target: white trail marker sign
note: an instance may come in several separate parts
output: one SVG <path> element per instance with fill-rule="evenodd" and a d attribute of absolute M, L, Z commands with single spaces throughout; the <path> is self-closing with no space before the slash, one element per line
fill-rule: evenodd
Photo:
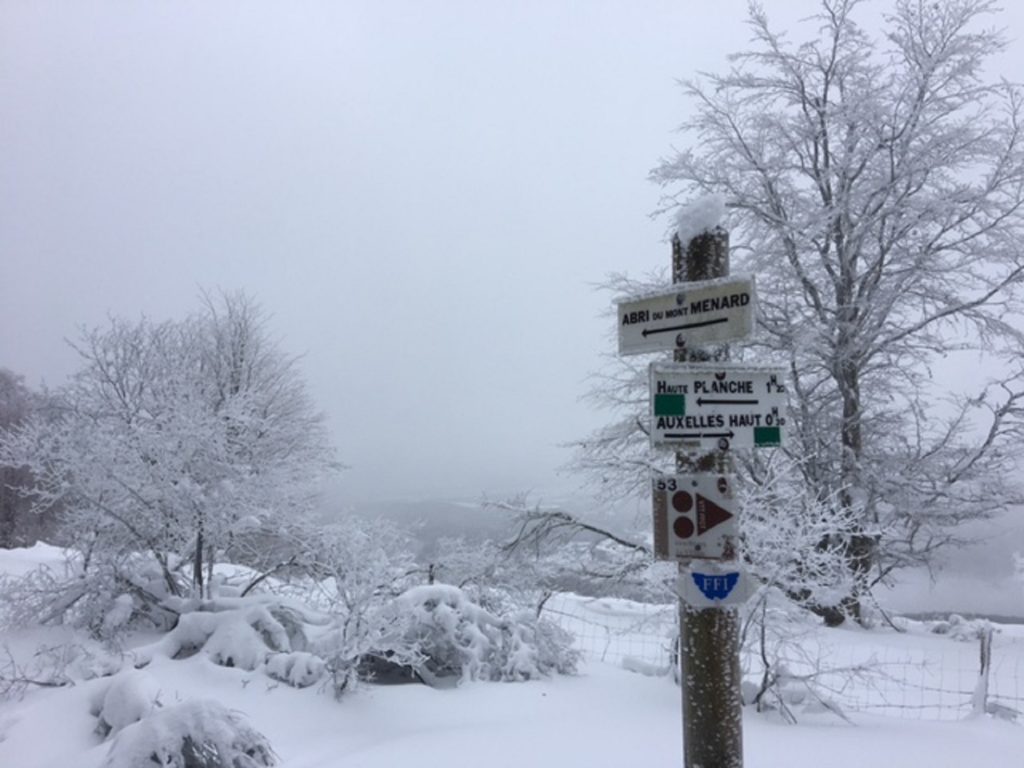
<path fill-rule="evenodd" d="M 745 338 L 753 332 L 756 301 L 754 282 L 752 276 L 737 276 L 677 284 L 667 291 L 623 300 L 617 303 L 619 354 L 625 355 L 681 349 L 689 345 L 716 343 Z"/>
<path fill-rule="evenodd" d="M 785 369 L 735 366 L 723 363 L 698 364 L 652 363 L 650 367 L 651 440 L 652 446 L 704 451 L 776 446 L 783 442 L 786 401 Z"/>

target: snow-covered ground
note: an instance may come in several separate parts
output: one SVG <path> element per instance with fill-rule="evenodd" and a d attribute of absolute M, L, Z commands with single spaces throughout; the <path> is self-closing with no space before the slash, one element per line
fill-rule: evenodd
<path fill-rule="evenodd" d="M 445 691 L 417 685 L 365 686 L 339 702 L 316 686 L 300 690 L 275 682 L 261 673 L 214 665 L 203 653 L 178 661 L 157 657 L 146 669 L 165 707 L 177 702 L 210 699 L 240 713 L 272 743 L 282 765 L 291 768 L 388 768 L 408 765 L 420 768 L 485 765 L 548 768 L 681 765 L 680 691 L 667 676 L 646 676 L 623 668 L 624 657 L 639 657 L 659 645 L 661 634 L 649 611 L 624 601 L 589 601 L 568 597 L 552 609 L 574 615 L 590 657 L 579 675 L 522 683 L 470 683 Z M 866 765 L 932 768 L 1024 766 L 1024 725 L 986 716 L 939 722 L 926 711 L 897 715 L 851 710 L 851 724 L 827 713 L 803 714 L 798 725 L 785 725 L 776 714 L 758 714 L 749 708 L 744 714 L 745 766 L 754 768 L 860 768 Z M 96 732 L 95 701 L 110 683 L 108 678 L 96 678 L 60 688 L 30 687 L 22 697 L 0 702 L 0 765 L 4 768 L 99 768 L 110 747 Z M 929 633 L 917 626 L 909 632 L 850 630 L 816 632 L 811 639 L 844 653 L 893 658 L 899 654 L 976 656 L 976 645 Z M 66 631 L 53 629 L 10 633 L 4 639 L 13 654 L 25 659 L 35 645 L 79 640 Z M 54 553 L 40 548 L 0 554 L 0 572 L 20 571 Z M 1006 627 L 996 642 L 1018 654 L 1024 633 Z M 582 622 L 609 625 L 601 654 L 595 644 L 598 635 L 582 628 Z M 630 652 L 612 642 L 633 633 Z"/>
<path fill-rule="evenodd" d="M 163 661 L 150 671 L 160 680 L 163 701 L 210 697 L 242 713 L 271 741 L 283 765 L 289 768 L 390 768 L 407 765 L 423 768 L 487 765 L 492 767 L 677 766 L 681 764 L 679 690 L 665 679 L 640 676 L 602 663 L 588 665 L 580 676 L 520 684 L 476 683 L 446 691 L 417 686 L 368 687 L 340 703 L 319 692 L 269 685 L 266 680 L 194 657 L 185 661 Z M 861 768 L 865 765 L 914 767 L 1019 766 L 1024 752 L 1024 727 L 990 719 L 950 723 L 896 720 L 875 716 L 857 716 L 852 727 L 825 716 L 790 727 L 772 718 L 747 712 L 744 720 L 745 764 L 751 768 Z M 101 680 L 66 690 L 34 691 L 21 702 L 4 704 L 1 715 L 0 765 L 24 768 L 99 767 L 108 748 L 93 731 L 95 719 L 88 714 L 91 689 L 102 684 Z"/>
<path fill-rule="evenodd" d="M 848 625 L 830 630 L 803 622 L 776 629 L 790 639 L 783 645 L 771 636 L 766 647 L 774 663 L 783 662 L 794 678 L 789 695 L 795 700 L 805 699 L 794 711 L 798 717 L 817 697 L 856 719 L 859 714 L 884 714 L 901 719 L 960 720 L 970 715 L 979 678 L 980 638 L 976 635 L 985 622 L 967 621 L 955 614 L 945 619 L 925 622 L 894 618 L 902 633 L 885 626 L 870 630 Z M 653 606 L 612 598 L 590 598 L 561 594 L 548 601 L 545 615 L 573 632 L 586 658 L 648 674 L 666 674 L 670 668 L 670 654 L 675 625 L 676 606 Z M 991 703 L 1024 712 L 1024 624 L 993 624 L 992 665 L 987 689 Z M 762 673 L 758 646 L 750 646 L 741 658 L 746 679 L 758 681 Z M 813 675 L 811 686 L 801 683 L 799 676 Z"/>

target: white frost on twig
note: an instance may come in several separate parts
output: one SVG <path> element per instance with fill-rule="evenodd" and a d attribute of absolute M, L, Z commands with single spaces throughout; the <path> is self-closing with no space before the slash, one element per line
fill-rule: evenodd
<path fill-rule="evenodd" d="M 677 233 L 681 242 L 685 245 L 693 238 L 712 230 L 720 223 L 725 213 L 725 198 L 720 195 L 712 194 L 700 197 L 689 204 L 682 207 L 677 215 Z"/>

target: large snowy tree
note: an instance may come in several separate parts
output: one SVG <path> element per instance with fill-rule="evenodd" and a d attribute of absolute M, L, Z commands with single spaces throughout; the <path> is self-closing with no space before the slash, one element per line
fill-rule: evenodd
<path fill-rule="evenodd" d="M 311 403 L 294 360 L 283 353 L 270 339 L 264 314 L 253 300 L 240 293 L 205 298 L 202 310 L 181 321 L 111 320 L 107 327 L 84 331 L 75 346 L 82 366 L 58 395 L 57 417 L 32 420 L 0 435 L 0 464 L 29 468 L 36 478 L 35 501 L 39 509 L 62 503 L 65 523 L 79 548 L 90 556 L 126 557 L 142 551 L 158 563 L 168 593 L 178 594 L 180 565 L 189 564 L 193 586 L 201 591 L 206 567 L 220 554 L 238 555 L 230 550 L 255 530 L 270 531 L 309 507 L 321 476 L 335 466 L 322 419 Z"/>
<path fill-rule="evenodd" d="M 1021 284 L 1024 279 L 1024 152 L 1020 87 L 991 78 L 985 67 L 1005 43 L 992 28 L 994 4 L 985 0 L 898 0 L 879 22 L 882 34 L 871 34 L 857 21 L 872 7 L 853 0 L 820 0 L 808 41 L 795 45 L 773 28 L 761 8 L 751 5 L 752 49 L 733 56 L 731 69 L 683 84 L 691 112 L 682 128 L 687 148 L 664 161 L 652 175 L 678 201 L 702 194 L 722 195 L 728 206 L 734 268 L 757 275 L 760 329 L 748 354 L 790 367 L 793 413 L 787 476 L 803 487 L 787 491 L 760 456 L 748 463 L 748 478 L 776 494 L 778 516 L 788 513 L 787 497 L 811 500 L 841 523 L 820 541 L 820 548 L 840 554 L 846 565 L 832 601 L 817 606 L 830 622 L 861 613 L 866 592 L 898 567 L 927 561 L 938 548 L 956 540 L 960 522 L 996 513 L 1017 498 L 1015 444 L 1021 438 Z M 644 433 L 645 382 L 632 362 L 609 374 L 597 387 L 598 397 L 624 410 L 623 419 L 580 444 L 579 464 L 615 488 L 640 489 L 651 462 Z M 946 359 L 975 369 L 969 388 L 958 392 L 937 375 Z"/>

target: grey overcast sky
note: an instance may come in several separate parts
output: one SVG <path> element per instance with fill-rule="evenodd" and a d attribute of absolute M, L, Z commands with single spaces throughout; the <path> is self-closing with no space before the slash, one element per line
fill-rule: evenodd
<path fill-rule="evenodd" d="M 725 56 L 746 43 L 745 0 L 624 0 L 193 2 L 0 0 L 0 365 L 23 375 L 31 385 L 59 385 L 77 364 L 64 340 L 112 315 L 178 318 L 196 308 L 199 289 L 243 289 L 264 304 L 285 350 L 303 355 L 302 369 L 347 465 L 342 491 L 352 500 L 507 493 L 519 489 L 552 494 L 575 483 L 554 471 L 570 457 L 561 444 L 584 435 L 603 419 L 578 399 L 610 345 L 607 296 L 591 288 L 610 271 L 644 272 L 667 262 L 666 221 L 650 219 L 660 194 L 646 174 L 671 149 L 686 107 L 675 80 L 725 66 Z M 766 0 L 768 14 L 784 27 L 815 8 L 811 0 Z M 1014 38 L 1024 27 L 1024 11 L 1012 8 L 998 20 Z M 1023 47 L 1015 41 L 1001 73 L 1019 78 Z"/>

